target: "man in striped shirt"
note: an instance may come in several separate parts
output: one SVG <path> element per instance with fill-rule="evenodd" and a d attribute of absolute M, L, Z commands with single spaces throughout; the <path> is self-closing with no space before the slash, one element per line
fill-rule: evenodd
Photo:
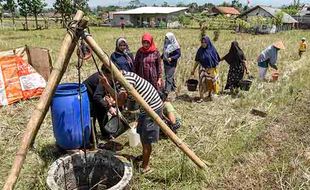
<path fill-rule="evenodd" d="M 141 110 L 141 114 L 139 116 L 138 122 L 137 131 L 140 135 L 141 142 L 143 147 L 142 156 L 142 173 L 146 173 L 146 172 L 150 171 L 149 161 L 152 150 L 152 143 L 156 143 L 159 138 L 159 126 L 154 122 L 152 118 L 147 115 L 144 110 Z M 162 107 L 163 103 L 157 91 L 151 83 L 140 77 L 136 74 L 131 72 L 122 71 L 122 73 L 125 78 L 137 91 L 153 110 L 161 117 L 162 113 Z M 119 91 L 117 97 L 118 106 L 124 105 L 127 99 L 131 98 L 123 87 L 122 88 L 118 82 L 117 84 Z M 103 86 L 107 89 L 112 89 L 108 81 L 112 79 L 111 72 L 107 69 L 103 67 L 102 71 L 104 75 L 99 78 Z"/>

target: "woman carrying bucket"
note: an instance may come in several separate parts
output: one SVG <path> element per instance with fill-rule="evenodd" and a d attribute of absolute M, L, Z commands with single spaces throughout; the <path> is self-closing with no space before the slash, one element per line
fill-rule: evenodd
<path fill-rule="evenodd" d="M 176 87 L 175 81 L 174 77 L 178 59 L 180 58 L 181 54 L 180 46 L 174 34 L 170 32 L 168 32 L 165 37 L 163 52 L 162 56 L 160 57 L 163 59 L 165 75 L 165 86 L 164 93 L 168 95 L 169 95 L 170 92 L 175 91 Z"/>
<path fill-rule="evenodd" d="M 277 62 L 278 52 L 280 49 L 285 49 L 285 47 L 282 41 L 279 41 L 275 43 L 268 47 L 264 50 L 261 53 L 258 57 L 257 62 L 258 62 L 259 74 L 259 78 L 262 80 L 266 81 L 266 74 L 269 66 L 276 70 L 278 70 L 277 65 L 276 67 Z"/>
<path fill-rule="evenodd" d="M 204 97 L 205 92 L 208 92 L 208 97 L 211 101 L 212 99 L 212 93 L 216 93 L 217 94 L 219 92 L 218 73 L 217 67 L 219 63 L 220 59 L 217 51 L 211 42 L 210 38 L 206 36 L 201 39 L 201 46 L 197 51 L 195 60 L 196 62 L 194 67 L 190 75 L 194 75 L 196 69 L 199 64 L 199 89 L 200 99 L 198 103 L 202 102 Z"/>
<path fill-rule="evenodd" d="M 246 58 L 237 41 L 233 41 L 230 48 L 229 53 L 224 56 L 221 60 L 225 60 L 229 65 L 229 69 L 227 81 L 225 88 L 225 90 L 229 89 L 232 92 L 240 87 L 240 82 L 243 78 L 244 74 L 245 71 L 247 75 L 249 73 L 246 64 Z"/>
<path fill-rule="evenodd" d="M 115 50 L 111 55 L 111 59 L 113 63 L 115 63 L 118 68 L 118 69 L 123 70 L 128 72 L 132 72 L 134 71 L 134 67 L 133 63 L 134 59 L 132 53 L 131 54 L 127 43 L 127 42 L 125 38 L 124 38 L 121 37 L 116 40 L 116 46 Z"/>
<path fill-rule="evenodd" d="M 156 47 L 152 37 L 149 33 L 145 33 L 142 37 L 142 47 L 137 51 L 135 59 L 135 73 L 149 82 L 154 86 L 156 90 L 160 90 L 162 86 L 162 66 L 161 57 L 159 52 Z"/>

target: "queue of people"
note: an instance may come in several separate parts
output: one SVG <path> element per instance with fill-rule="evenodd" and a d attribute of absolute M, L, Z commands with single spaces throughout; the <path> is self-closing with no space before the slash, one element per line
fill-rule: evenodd
<path fill-rule="evenodd" d="M 165 36 L 162 53 L 158 49 L 151 34 L 145 33 L 141 39 L 141 46 L 138 50 L 135 56 L 131 53 L 127 40 L 121 37 L 116 40 L 115 49 L 110 58 L 130 84 L 135 88 L 142 97 L 150 106 L 166 123 L 176 134 L 181 125 L 181 118 L 172 105 L 169 95 L 176 90 L 175 74 L 179 59 L 181 56 L 181 47 L 174 33 L 168 32 Z M 246 57 L 239 45 L 237 41 L 233 41 L 227 54 L 221 57 L 208 36 L 201 37 L 201 44 L 196 53 L 195 60 L 196 62 L 190 74 L 194 75 L 197 68 L 199 66 L 199 102 L 203 102 L 207 92 L 208 99 L 212 100 L 212 96 L 219 93 L 219 73 L 218 68 L 221 61 L 226 61 L 229 66 L 228 76 L 225 89 L 234 92 L 240 88 L 240 82 L 244 77 L 245 74 L 249 74 Z M 87 87 L 89 97 L 91 106 L 91 115 L 98 121 L 101 132 L 103 138 L 109 139 L 109 134 L 105 131 L 104 126 L 108 120 L 108 115 L 116 115 L 116 109 L 125 106 L 127 101 L 132 100 L 132 98 L 116 81 L 116 85 L 112 85 L 112 77 L 109 70 L 102 65 L 100 73 L 95 73 L 86 79 L 84 83 Z M 152 150 L 152 144 L 158 142 L 160 131 L 158 125 L 141 108 L 138 120 L 137 131 L 140 135 L 142 146 L 142 155 L 140 156 L 142 163 L 141 171 L 144 173 L 150 171 L 150 157 Z M 286 48 L 282 42 L 277 42 L 264 49 L 258 57 L 257 62 L 259 73 L 259 79 L 266 80 L 266 74 L 269 66 L 277 71 L 277 59 L 279 50 Z M 299 55 L 305 52 L 307 48 L 304 37 L 300 43 Z M 114 89 L 117 94 L 117 106 L 115 98 L 110 95 L 106 89 Z"/>

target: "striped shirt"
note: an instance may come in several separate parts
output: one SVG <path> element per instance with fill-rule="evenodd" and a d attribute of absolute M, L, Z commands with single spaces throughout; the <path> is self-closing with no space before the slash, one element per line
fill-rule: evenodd
<path fill-rule="evenodd" d="M 137 91 L 148 104 L 153 110 L 157 110 L 162 107 L 163 103 L 157 91 L 153 85 L 144 79 L 138 76 L 137 74 L 130 72 L 123 71 L 123 75 L 125 78 Z M 123 90 L 125 90 L 118 82 L 117 85 L 118 89 Z M 145 111 L 141 110 L 142 113 L 145 113 L 143 112 Z"/>

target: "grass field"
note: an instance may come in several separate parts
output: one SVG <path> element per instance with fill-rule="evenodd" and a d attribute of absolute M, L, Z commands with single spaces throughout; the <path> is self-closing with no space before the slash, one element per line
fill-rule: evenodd
<path fill-rule="evenodd" d="M 191 29 L 185 30 L 173 30 L 181 45 L 182 51 L 182 56 L 177 69 L 178 97 L 174 104 L 183 119 L 184 124 L 177 135 L 200 157 L 211 164 L 207 171 L 201 172 L 174 144 L 167 140 L 160 141 L 155 147 L 151 162 L 154 171 L 146 175 L 135 174 L 131 184 L 132 189 L 263 189 L 310 189 L 310 183 L 310 86 L 310 53 L 306 53 L 302 59 L 298 59 L 297 52 L 298 43 L 301 37 L 310 38 L 310 31 L 291 31 L 270 35 L 260 35 L 236 34 L 222 30 L 218 41 L 214 43 L 221 56 L 228 52 L 231 41 L 237 40 L 244 51 L 248 60 L 251 73 L 257 77 L 257 70 L 255 61 L 259 53 L 272 42 L 282 40 L 286 46 L 285 50 L 280 52 L 279 60 L 280 78 L 278 82 L 272 83 L 264 83 L 254 80 L 251 90 L 247 92 L 241 92 L 238 98 L 227 95 L 222 95 L 215 97 L 214 101 L 198 104 L 191 101 L 191 97 L 198 97 L 198 92 L 192 93 L 187 92 L 184 83 L 190 76 L 190 72 L 194 63 L 194 57 L 199 44 L 200 31 Z M 47 189 L 45 181 L 48 168 L 59 156 L 55 148 L 50 116 L 50 112 L 42 125 L 33 148 L 29 152 L 17 185 L 15 189 Z M 0 157 L 0 186 L 2 186 L 10 168 L 24 130 L 27 123 L 36 104 L 37 100 L 30 100 L 0 109 L 0 149 L 2 153 Z M 50 48 L 54 62 L 55 61 L 65 33 L 64 29 L 52 29 L 37 31 L 23 31 L 1 30 L 0 37 L 0 51 L 25 45 Z M 170 30 L 126 29 L 124 34 L 119 28 L 91 28 L 91 33 L 100 46 L 109 54 L 114 51 L 116 37 L 125 36 L 128 40 L 131 49 L 134 53 L 140 46 L 140 39 L 142 34 L 147 31 L 153 34 L 158 48 L 162 49 L 165 33 Z M 62 82 L 77 82 L 76 57 L 74 54 Z M 84 65 L 82 73 L 83 80 L 95 71 L 94 63 L 90 62 Z M 225 83 L 228 70 L 227 64 L 223 62 L 219 67 L 223 86 Z M 136 156 L 140 154 L 140 147 L 135 148 L 126 147 L 119 153 L 130 154 Z M 250 114 L 251 108 L 261 109 L 268 113 L 267 117 L 263 118 Z M 127 138 L 123 136 L 116 140 L 124 144 Z M 208 34 L 212 38 L 214 33 L 208 30 Z"/>

